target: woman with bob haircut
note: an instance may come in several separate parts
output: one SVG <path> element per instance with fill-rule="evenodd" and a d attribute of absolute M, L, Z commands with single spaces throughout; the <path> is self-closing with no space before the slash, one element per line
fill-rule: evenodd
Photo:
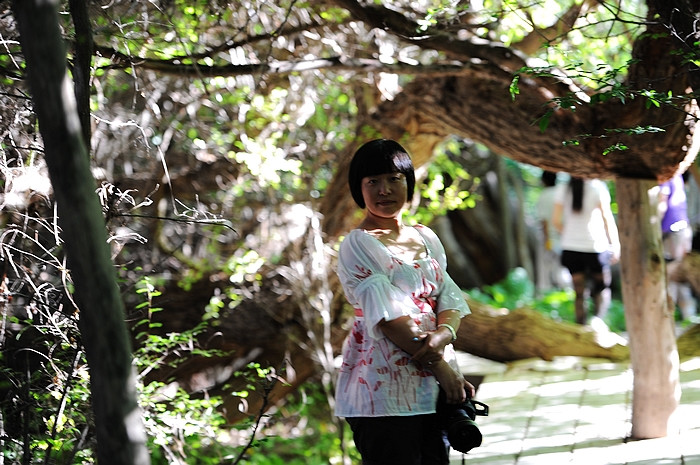
<path fill-rule="evenodd" d="M 378 139 L 367 142 L 358 149 L 351 162 L 348 179 L 350 191 L 357 205 L 366 210 L 363 221 L 347 234 L 340 246 L 337 272 L 348 300 L 355 310 L 355 320 L 343 348 L 343 357 L 336 388 L 336 415 L 345 418 L 352 428 L 355 443 L 365 465 L 443 465 L 449 463 L 449 447 L 445 441 L 435 412 L 439 389 L 445 390 L 448 403 L 458 404 L 473 396 L 474 388 L 458 370 L 453 346 L 461 318 L 470 313 L 465 297 L 446 271 L 446 253 L 436 234 L 426 226 L 406 226 L 402 220 L 405 205 L 413 195 L 415 184 L 414 167 L 406 150 L 394 140 Z"/>

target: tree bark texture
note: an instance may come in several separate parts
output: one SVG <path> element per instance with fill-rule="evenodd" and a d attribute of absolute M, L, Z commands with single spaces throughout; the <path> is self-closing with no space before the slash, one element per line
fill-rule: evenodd
<path fill-rule="evenodd" d="M 621 247 L 621 267 L 624 278 L 622 286 L 626 322 L 630 343 L 631 362 L 634 375 L 632 425 L 632 437 L 641 439 L 667 436 L 671 416 L 680 401 L 679 360 L 674 330 L 674 316 L 669 304 L 666 287 L 666 273 L 661 242 L 660 220 L 648 191 L 657 184 L 652 182 L 629 179 L 617 179 L 617 202 L 620 207 L 618 218 Z"/>
<path fill-rule="evenodd" d="M 94 47 L 91 24 L 86 2 L 82 0 L 69 0 L 69 6 L 76 33 L 74 56 L 75 56 L 72 71 L 75 88 L 78 115 L 80 119 L 84 142 L 89 152 L 91 136 L 90 86 L 90 72 Z"/>
<path fill-rule="evenodd" d="M 73 85 L 68 76 L 66 54 L 59 28 L 58 3 L 39 0 L 16 0 L 12 6 L 19 25 L 22 49 L 25 55 L 32 98 L 45 148 L 45 156 L 57 204 L 59 224 L 71 277 L 75 288 L 74 298 L 80 311 L 79 327 L 90 369 L 92 401 L 98 442 L 97 455 L 98 463 L 121 465 L 148 464 L 150 460 L 145 444 L 146 439 L 136 398 L 129 338 L 124 318 L 123 305 L 110 255 L 104 221 L 95 188 L 77 109 Z"/>

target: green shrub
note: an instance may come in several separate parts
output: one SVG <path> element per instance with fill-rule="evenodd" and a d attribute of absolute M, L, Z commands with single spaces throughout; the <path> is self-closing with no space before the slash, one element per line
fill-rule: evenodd
<path fill-rule="evenodd" d="M 203 323 L 189 331 L 157 335 L 159 328 L 146 320 L 138 325 L 134 363 L 143 422 L 148 434 L 148 443 L 152 464 L 184 464 L 211 465 L 224 463 L 271 464 L 319 464 L 342 463 L 345 445 L 350 443 L 348 429 L 332 417 L 327 396 L 316 379 L 302 386 L 284 405 L 263 412 L 254 412 L 247 420 L 233 426 L 227 423 L 222 411 L 222 398 L 201 393 L 187 393 L 174 383 L 148 380 L 154 371 L 194 356 L 208 357 L 225 355 L 220 352 L 201 348 L 196 341 L 208 323 Z M 88 465 L 95 463 L 95 427 L 91 407 L 89 369 L 81 344 L 76 315 L 62 313 L 58 288 L 51 288 L 52 299 L 42 299 L 38 294 L 22 303 L 30 309 L 25 319 L 8 317 L 4 344 L 0 353 L 0 417 L 3 427 L 0 443 L 3 463 Z M 277 380 L 272 369 L 253 363 L 237 374 L 247 380 L 245 391 L 227 392 L 231 395 L 248 396 L 253 390 L 266 395 Z M 151 307 L 152 297 L 158 293 L 148 280 L 144 279 L 137 292 L 144 300 L 149 316 L 160 310 Z M 350 446 L 346 453 L 358 460 L 356 452 Z M 19 296 L 13 302 L 23 302 Z"/>
<path fill-rule="evenodd" d="M 499 308 L 505 308 L 510 310 L 525 307 L 535 310 L 557 321 L 575 322 L 575 311 L 574 307 L 575 295 L 573 289 L 552 289 L 539 296 L 535 296 L 534 285 L 523 268 L 514 268 L 504 280 L 495 284 L 472 289 L 466 292 L 475 300 Z M 604 319 L 611 331 L 622 332 L 626 330 L 623 305 L 619 299 L 612 299 L 609 311 Z M 586 304 L 593 305 L 588 298 Z"/>

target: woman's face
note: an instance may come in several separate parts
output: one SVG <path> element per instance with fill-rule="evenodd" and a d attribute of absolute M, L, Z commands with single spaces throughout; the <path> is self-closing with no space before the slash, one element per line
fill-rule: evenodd
<path fill-rule="evenodd" d="M 361 182 L 362 194 L 369 213 L 382 218 L 393 218 L 398 216 L 407 200 L 407 181 L 404 174 L 396 172 L 364 177 Z"/>

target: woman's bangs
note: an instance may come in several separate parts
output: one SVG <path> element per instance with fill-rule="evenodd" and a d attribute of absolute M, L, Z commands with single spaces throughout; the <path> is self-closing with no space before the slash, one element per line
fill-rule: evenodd
<path fill-rule="evenodd" d="M 372 176 L 389 173 L 403 173 L 405 174 L 413 169 L 411 160 L 407 154 L 399 152 L 391 154 L 386 154 L 365 165 L 364 170 L 363 177 Z"/>

